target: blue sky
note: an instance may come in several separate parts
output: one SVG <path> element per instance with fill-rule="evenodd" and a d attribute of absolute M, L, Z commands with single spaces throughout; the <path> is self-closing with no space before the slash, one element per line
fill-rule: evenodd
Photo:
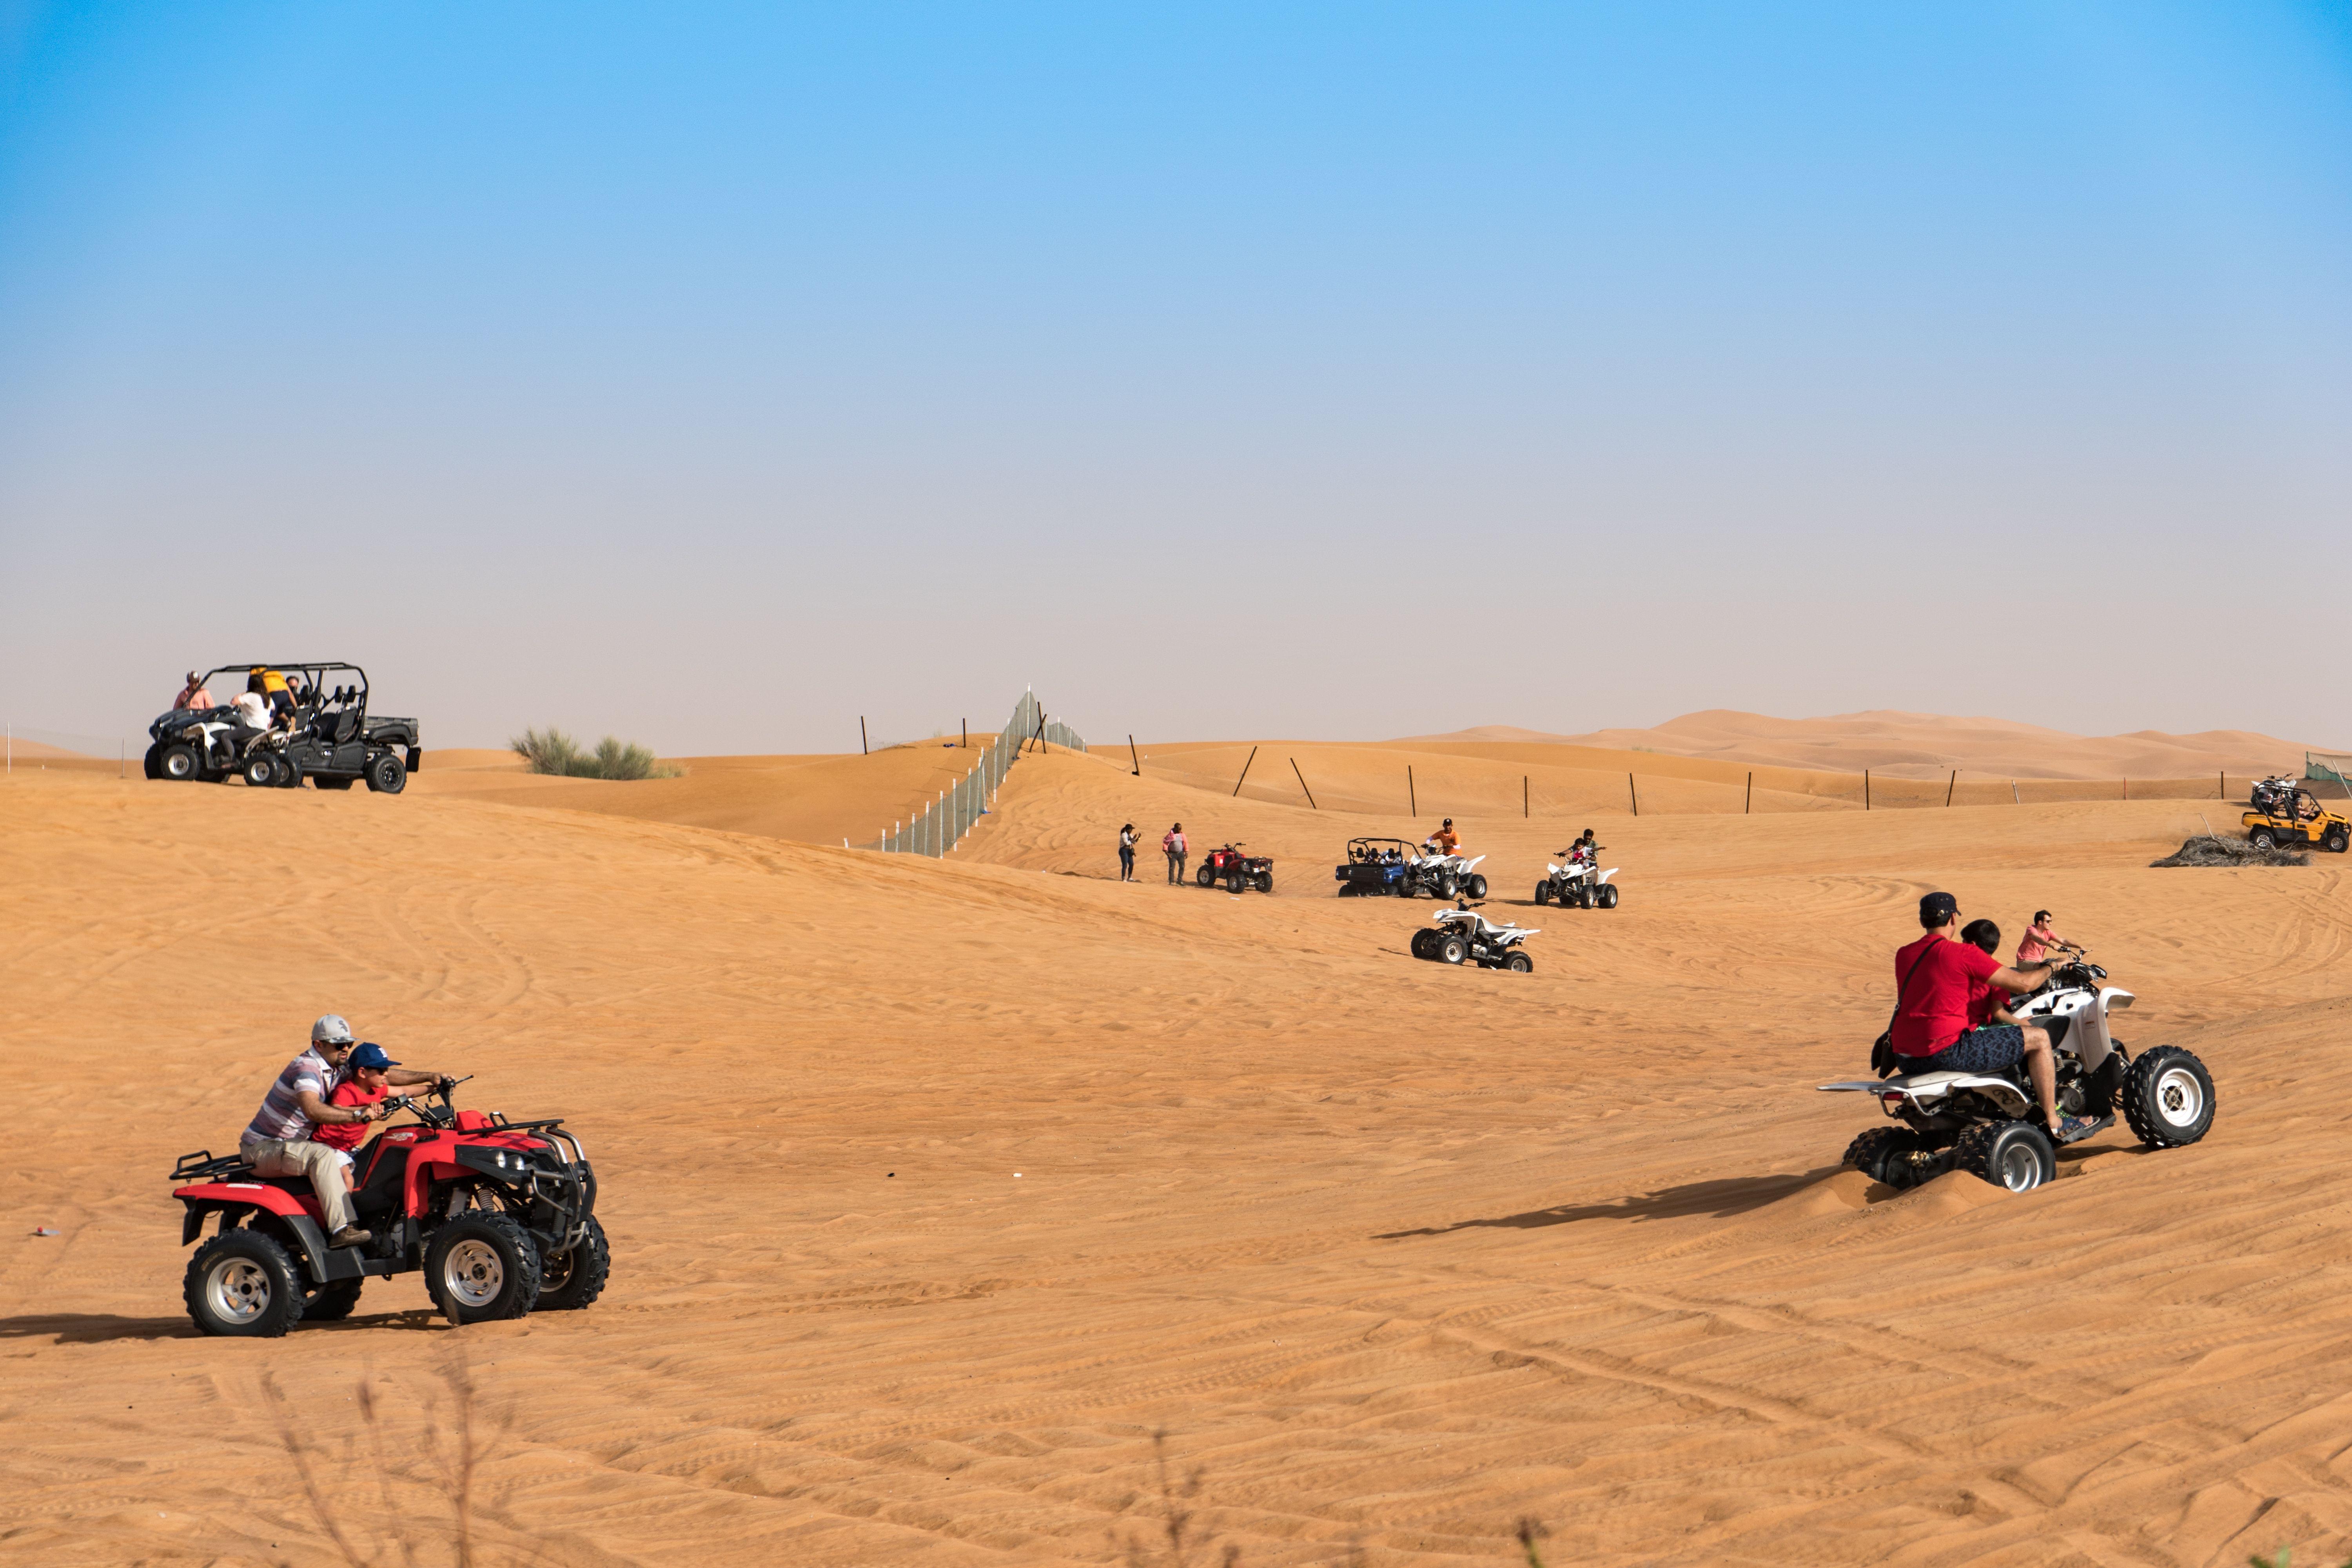
<path fill-rule="evenodd" d="M 2329 685 L 2268 670 L 2347 671 L 2342 561 L 2352 514 L 2352 5 L 979 7 L 0 6 L 0 646 L 17 724 L 136 735 L 185 667 L 253 657 L 352 657 L 441 743 L 496 743 L 528 723 L 625 733 L 670 752 L 825 749 L 995 714 L 1026 683 L 1093 733 L 1376 737 L 1489 721 L 1573 731 L 1723 705 L 1797 716 L 1879 707 L 1993 714 L 2090 731 L 2246 727 L 2343 743 L 2352 710 Z"/>

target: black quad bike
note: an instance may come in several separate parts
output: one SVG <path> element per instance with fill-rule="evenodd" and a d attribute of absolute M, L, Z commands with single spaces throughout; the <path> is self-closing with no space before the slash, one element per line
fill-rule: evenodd
<path fill-rule="evenodd" d="M 1271 858 L 1241 855 L 1242 843 L 1234 842 L 1207 852 L 1196 871 L 1196 881 L 1203 889 L 1223 883 L 1230 893 L 1238 895 L 1246 888 L 1253 888 L 1261 892 L 1271 893 L 1273 884 Z"/>
<path fill-rule="evenodd" d="M 363 780 L 371 791 L 398 795 L 422 761 L 416 720 L 369 714 L 369 686 L 363 668 L 341 662 L 239 663 L 208 671 L 202 683 L 227 675 L 242 689 L 248 674 L 267 668 L 299 680 L 289 723 L 258 731 L 240 723 L 230 707 L 168 711 L 152 721 L 143 767 L 149 779 L 218 783 L 236 775 L 253 787 L 296 787 L 306 779 L 320 789 L 346 790 Z"/>
<path fill-rule="evenodd" d="M 401 1097 L 388 1103 L 415 1114 L 415 1123 L 391 1128 L 354 1152 L 351 1189 L 359 1224 L 375 1236 L 365 1247 L 329 1247 L 320 1205 L 307 1178 L 260 1178 L 238 1157 L 201 1152 L 181 1157 L 173 1170 L 174 1195 L 185 1205 L 182 1245 L 196 1242 L 208 1215 L 219 1215 L 216 1235 L 198 1247 L 184 1273 L 184 1300 L 194 1325 L 206 1335 L 277 1338 L 300 1322 L 331 1321 L 350 1316 L 368 1279 L 421 1270 L 435 1305 L 455 1324 L 521 1317 L 535 1310 L 577 1310 L 593 1303 L 607 1281 L 611 1253 L 594 1210 L 596 1181 L 580 1141 L 556 1119 L 518 1122 L 452 1104 L 449 1094 L 458 1079 L 422 1098 Z"/>
<path fill-rule="evenodd" d="M 1871 1093 L 1895 1124 L 1866 1130 L 1852 1139 L 1843 1163 L 1896 1189 L 1916 1186 L 1949 1170 L 1963 1170 L 2013 1191 L 2031 1190 L 2056 1177 L 2055 1152 L 2022 1064 L 1994 1073 L 1925 1072 L 1822 1085 L 1822 1090 Z M 2153 1151 L 2199 1142 L 2211 1126 L 2217 1102 L 2213 1079 L 2197 1056 L 2168 1044 L 2131 1056 L 2109 1030 L 2110 1016 L 2132 1006 L 2134 994 L 2104 984 L 2107 972 L 2080 953 L 2011 1010 L 2024 1023 L 2042 1026 L 2052 1036 L 2059 1109 L 2067 1114 L 2098 1120 L 2121 1116 L 2134 1135 Z"/>

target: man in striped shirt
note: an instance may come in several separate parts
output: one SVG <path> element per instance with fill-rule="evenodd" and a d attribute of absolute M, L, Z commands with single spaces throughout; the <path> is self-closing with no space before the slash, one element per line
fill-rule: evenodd
<path fill-rule="evenodd" d="M 310 1048 L 289 1063 L 277 1078 L 256 1117 L 240 1138 L 240 1152 L 259 1176 L 308 1178 L 321 1202 L 332 1247 L 361 1246 L 373 1239 L 372 1233 L 357 1226 L 350 1198 L 345 1164 L 337 1151 L 311 1138 L 315 1126 L 369 1121 L 390 1113 L 379 1106 L 342 1107 L 329 1103 L 328 1098 L 348 1075 L 345 1063 L 356 1044 L 347 1023 L 340 1015 L 325 1015 L 313 1023 Z M 397 1069 L 386 1074 L 391 1083 L 401 1086 L 438 1083 L 439 1074 L 415 1069 Z"/>

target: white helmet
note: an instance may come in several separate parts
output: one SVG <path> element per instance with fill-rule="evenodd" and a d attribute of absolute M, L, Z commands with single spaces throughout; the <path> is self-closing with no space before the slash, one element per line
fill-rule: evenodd
<path fill-rule="evenodd" d="M 346 1020 L 339 1015 L 329 1014 L 320 1016 L 313 1025 L 310 1037 L 313 1045 L 346 1045 L 352 1042 L 353 1035 Z"/>

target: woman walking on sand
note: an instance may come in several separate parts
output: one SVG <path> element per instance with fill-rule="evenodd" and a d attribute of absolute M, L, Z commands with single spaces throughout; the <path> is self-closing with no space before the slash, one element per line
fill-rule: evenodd
<path fill-rule="evenodd" d="M 1133 882 L 1136 834 L 1132 823 L 1127 823 L 1119 829 L 1118 854 L 1121 868 L 1119 880 Z"/>
<path fill-rule="evenodd" d="M 1163 837 L 1163 849 L 1168 860 L 1170 885 L 1181 885 L 1184 879 L 1184 868 L 1188 847 L 1182 830 L 1181 822 L 1176 822 Z"/>

